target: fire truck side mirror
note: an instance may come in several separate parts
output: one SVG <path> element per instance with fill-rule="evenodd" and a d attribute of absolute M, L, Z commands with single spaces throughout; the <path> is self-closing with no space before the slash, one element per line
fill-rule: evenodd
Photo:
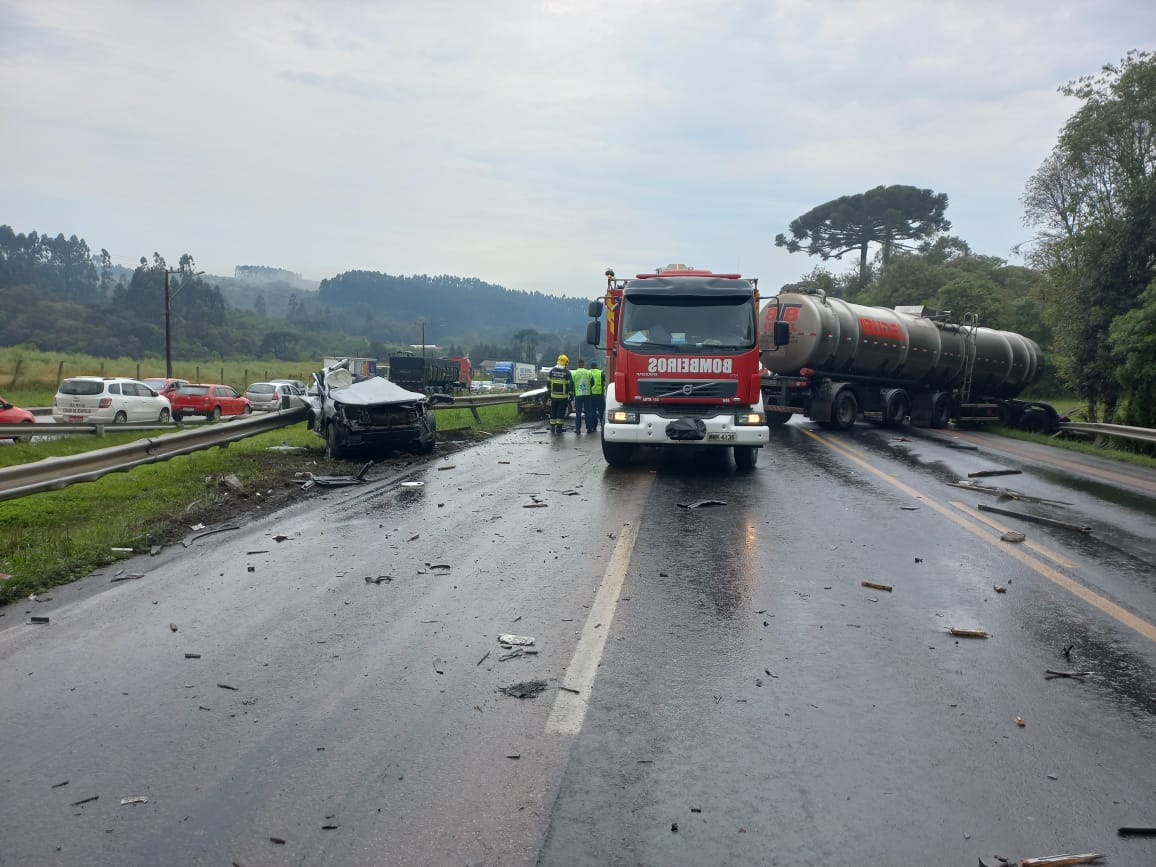
<path fill-rule="evenodd" d="M 783 321 L 775 321 L 773 333 L 774 342 L 776 346 L 782 346 L 790 343 L 790 323 Z"/>
<path fill-rule="evenodd" d="M 603 308 L 603 303 L 599 300 L 595 300 L 588 303 L 588 317 L 597 318 L 601 316 Z"/>
<path fill-rule="evenodd" d="M 599 346 L 601 339 L 601 320 L 595 319 L 587 324 L 586 339 L 586 343 L 592 346 Z"/>

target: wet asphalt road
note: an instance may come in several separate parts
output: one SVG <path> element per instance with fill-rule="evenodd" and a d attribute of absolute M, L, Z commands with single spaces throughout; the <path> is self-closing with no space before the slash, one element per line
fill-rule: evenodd
<path fill-rule="evenodd" d="M 738 473 L 731 461 L 644 454 L 629 471 L 605 469 L 595 436 L 551 438 L 531 426 L 363 488 L 304 493 L 301 505 L 252 525 L 121 565 L 145 577 L 110 584 L 114 569 L 53 592 L 52 602 L 9 606 L 0 624 L 0 864 L 432 864 L 824 864 L 964 865 L 1071 852 L 1104 852 L 1115 865 L 1156 864 L 1156 840 L 1118 838 L 1119 825 L 1156 825 L 1156 476 L 1070 457 L 1041 461 L 1034 448 L 973 433 L 931 437 L 859 427 L 839 435 L 796 423 L 775 432 L 754 473 Z M 1018 468 L 1023 474 L 976 480 L 1073 505 L 1053 506 L 994 498 L 945 485 L 969 472 Z M 1090 527 L 1086 533 L 975 510 L 979 503 Z M 534 635 L 536 652 L 503 660 L 498 634 Z M 546 688 L 534 698 L 509 698 L 499 688 L 540 679 Z M 952 638 L 950 626 L 986 629 L 989 639 Z M 1095 672 L 1084 679 L 1044 679 L 1044 669 Z M 1020 545 L 998 540 L 1005 528 L 1026 533 Z M 28 613 L 52 617 L 49 626 L 27 626 Z M 680 508 L 707 498 L 726 505 Z"/>

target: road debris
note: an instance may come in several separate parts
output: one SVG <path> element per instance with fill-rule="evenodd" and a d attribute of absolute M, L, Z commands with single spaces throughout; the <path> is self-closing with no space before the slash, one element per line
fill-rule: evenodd
<path fill-rule="evenodd" d="M 220 688 L 227 690 L 233 691 L 237 691 L 239 689 L 236 687 L 228 684 L 222 683 L 215 684 Z"/>
<path fill-rule="evenodd" d="M 967 478 L 976 478 L 987 477 L 1022 474 L 1022 470 L 1008 469 L 1000 469 L 996 470 L 986 470 L 967 473 Z"/>
<path fill-rule="evenodd" d="M 123 805 L 143 804 L 148 803 L 148 798 L 145 796 L 133 796 L 133 797 L 120 798 L 120 805 L 125 806 Z"/>
<path fill-rule="evenodd" d="M 516 683 L 502 688 L 498 690 L 508 696 L 523 699 L 535 697 L 547 688 L 547 683 L 542 680 L 535 680 Z"/>
<path fill-rule="evenodd" d="M 414 534 L 414 535 L 410 537 L 405 540 L 408 544 L 408 542 L 412 542 L 417 540 L 420 538 L 420 534 Z"/>
<path fill-rule="evenodd" d="M 1156 827 L 1148 827 L 1126 826 L 1119 828 L 1117 832 L 1120 837 L 1156 837 Z"/>
<path fill-rule="evenodd" d="M 882 584 L 864 580 L 865 581 L 861 581 L 861 586 L 882 591 L 892 592 L 894 588 L 890 585 Z"/>
<path fill-rule="evenodd" d="M 1045 669 L 1044 674 L 1046 679 L 1065 678 L 1074 678 L 1081 679 L 1085 677 L 1094 676 L 1096 673 L 1089 671 L 1062 671 Z"/>
<path fill-rule="evenodd" d="M 980 511 L 998 514 L 1008 517 L 1013 517 L 1063 529 L 1067 529 L 1082 533 L 1090 533 L 1092 528 L 1040 516 L 1000 509 L 983 504 L 976 506 Z"/>
<path fill-rule="evenodd" d="M 548 507 L 548 503 L 537 501 L 527 504 L 523 504 L 522 508 L 543 508 Z"/>
<path fill-rule="evenodd" d="M 225 524 L 215 527 L 207 528 L 202 524 L 198 524 L 190 529 L 197 531 L 185 537 L 182 541 L 182 545 L 187 548 L 194 542 L 205 537 L 222 532 L 240 529 L 239 525 L 233 524 Z"/>
<path fill-rule="evenodd" d="M 1019 867 L 1066 867 L 1066 865 L 1078 865 L 1095 863 L 1103 859 L 1106 855 L 1088 853 L 1090 854 L 1072 854 L 1043 857 L 1039 858 L 1021 859 Z"/>
<path fill-rule="evenodd" d="M 286 843 L 285 839 L 277 837 L 269 836 L 269 841 L 275 844 L 279 845 L 283 845 Z"/>
<path fill-rule="evenodd" d="M 424 486 L 426 482 L 420 481 L 401 481 L 401 487 L 408 488 L 419 488 Z"/>
<path fill-rule="evenodd" d="M 1000 535 L 1001 541 L 1012 543 L 1020 543 L 1026 540 L 1026 536 L 1024 533 L 1017 531 L 1006 531 Z"/>
<path fill-rule="evenodd" d="M 200 659 L 202 654 L 187 652 L 183 655 L 185 659 Z"/>
<path fill-rule="evenodd" d="M 93 796 L 79 800 L 70 804 L 71 807 L 75 807 L 92 802 L 99 800 L 99 795 Z"/>
<path fill-rule="evenodd" d="M 432 662 L 435 673 L 440 675 L 444 675 L 444 661 L 440 658 L 435 658 Z"/>
<path fill-rule="evenodd" d="M 307 490 L 315 485 L 326 487 L 339 487 L 361 485 L 368 483 L 366 476 L 374 462 L 370 461 L 363 465 L 355 474 L 349 475 L 317 476 L 310 472 L 301 472 L 295 473 L 294 482 L 301 486 L 300 490 Z"/>
<path fill-rule="evenodd" d="M 364 581 L 369 584 L 379 585 L 384 582 L 388 583 L 393 580 L 392 576 L 384 575 L 377 576 L 365 576 Z"/>
<path fill-rule="evenodd" d="M 114 583 L 122 581 L 139 579 L 144 577 L 144 573 L 132 572 L 123 574 L 119 573 L 110 579 L 110 583 Z"/>
<path fill-rule="evenodd" d="M 178 627 L 176 623 L 170 623 L 169 625 L 170 631 L 174 633 L 178 631 Z"/>
<path fill-rule="evenodd" d="M 63 787 L 69 784 L 69 780 L 64 780 L 64 781 L 54 784 L 50 787 L 54 789 Z"/>
<path fill-rule="evenodd" d="M 429 563 L 425 563 L 426 567 L 432 571 L 447 572 L 453 568 L 450 564 L 438 563 Z"/>
<path fill-rule="evenodd" d="M 500 634 L 497 639 L 500 644 L 514 646 L 530 646 L 534 645 L 535 641 L 534 637 L 530 636 L 523 636 L 511 634 Z"/>
<path fill-rule="evenodd" d="M 508 754 L 506 756 L 507 759 L 517 760 L 521 758 L 521 755 L 518 753 L 514 753 Z"/>
<path fill-rule="evenodd" d="M 987 630 L 966 628 L 951 627 L 947 629 L 951 635 L 960 637 L 977 638 L 988 638 Z"/>
<path fill-rule="evenodd" d="M 687 504 L 681 503 L 677 503 L 677 506 L 681 508 L 693 509 L 718 506 L 724 506 L 728 505 L 725 501 L 709 499 L 710 500 L 700 500 Z"/>
<path fill-rule="evenodd" d="M 1026 726 L 1025 722 L 1022 718 L 1017 716 L 1014 721 L 1016 726 L 1021 728 Z"/>
<path fill-rule="evenodd" d="M 1007 590 L 1006 586 L 1000 585 L 993 585 L 993 590 L 998 594 L 1006 594 Z"/>
<path fill-rule="evenodd" d="M 1074 503 L 1033 496 L 1009 488 L 984 486 L 980 483 L 964 480 L 954 482 L 947 482 L 948 486 L 964 489 L 997 497 L 1001 499 L 1010 499 L 1030 503 L 1061 506 L 1072 506 Z"/>
<path fill-rule="evenodd" d="M 130 555 L 133 553 L 134 549 L 130 547 L 112 547 L 110 550 L 114 553 L 120 555 Z"/>
<path fill-rule="evenodd" d="M 486 652 L 476 663 L 476 667 L 481 665 L 491 654 L 490 650 Z"/>
<path fill-rule="evenodd" d="M 498 662 L 502 662 L 521 657 L 525 655 L 523 648 L 519 648 L 511 651 L 510 653 L 504 654 L 498 658 Z"/>
<path fill-rule="evenodd" d="M 455 464 L 447 464 L 437 467 L 438 472 L 439 471 L 451 470 L 455 468 Z"/>
<path fill-rule="evenodd" d="M 50 618 L 46 616 L 30 616 L 30 624 L 43 625 L 49 624 Z"/>

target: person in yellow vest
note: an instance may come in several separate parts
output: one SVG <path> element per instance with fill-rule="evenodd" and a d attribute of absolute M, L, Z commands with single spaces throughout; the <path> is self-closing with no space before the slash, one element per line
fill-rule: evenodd
<path fill-rule="evenodd" d="M 577 368 L 572 372 L 575 400 L 575 434 L 581 434 L 584 418 L 587 432 L 593 434 L 595 427 L 595 420 L 592 413 L 591 392 L 591 380 L 590 371 L 586 369 L 586 361 L 579 359 Z"/>
<path fill-rule="evenodd" d="M 550 401 L 550 429 L 552 434 L 562 434 L 570 399 L 574 393 L 574 386 L 572 374 L 568 367 L 569 359 L 564 353 L 557 357 L 557 364 L 547 373 L 547 391 Z"/>
<path fill-rule="evenodd" d="M 591 381 L 591 399 L 596 425 L 600 429 L 604 424 L 605 400 L 603 372 L 596 361 L 591 363 L 589 370 Z"/>

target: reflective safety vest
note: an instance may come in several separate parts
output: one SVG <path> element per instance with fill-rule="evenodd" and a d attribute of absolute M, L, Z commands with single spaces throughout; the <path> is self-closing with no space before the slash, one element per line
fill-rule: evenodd
<path fill-rule="evenodd" d="M 549 395 L 551 399 L 567 399 L 573 391 L 572 373 L 563 366 L 555 366 L 549 373 L 547 377 Z"/>
<path fill-rule="evenodd" d="M 603 371 L 598 368 L 592 368 L 589 370 L 591 382 L 591 394 L 597 396 L 603 394 Z"/>
<path fill-rule="evenodd" d="M 591 372 L 585 368 L 580 367 L 571 372 L 574 384 L 574 391 L 577 397 L 585 397 L 591 395 Z"/>

